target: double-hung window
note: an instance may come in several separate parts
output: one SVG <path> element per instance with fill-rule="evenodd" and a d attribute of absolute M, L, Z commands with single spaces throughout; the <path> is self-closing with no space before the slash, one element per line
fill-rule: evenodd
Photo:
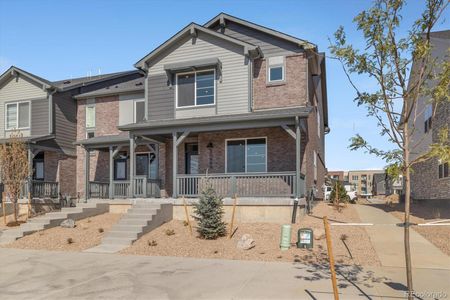
<path fill-rule="evenodd" d="M 139 99 L 141 100 L 135 100 L 134 103 L 134 123 L 138 123 L 143 121 L 145 117 L 145 100 L 143 99 Z"/>
<path fill-rule="evenodd" d="M 439 178 L 446 178 L 450 176 L 449 171 L 449 164 L 447 161 L 446 163 L 440 162 L 438 167 L 439 169 Z"/>
<path fill-rule="evenodd" d="M 273 83 L 284 82 L 285 80 L 285 60 L 283 56 L 278 56 L 280 57 L 269 57 L 267 60 L 267 73 L 268 83 Z"/>
<path fill-rule="evenodd" d="M 88 104 L 90 105 L 86 105 L 86 127 L 87 129 L 91 129 L 95 128 L 95 104 Z"/>
<path fill-rule="evenodd" d="M 428 104 L 425 109 L 424 116 L 424 132 L 426 133 L 430 131 L 431 130 L 432 122 L 432 105 L 430 104 Z"/>
<path fill-rule="evenodd" d="M 26 129 L 30 127 L 30 102 L 16 102 L 14 103 L 10 103 L 6 104 L 6 130 L 19 129 Z"/>
<path fill-rule="evenodd" d="M 226 173 L 262 172 L 267 172 L 267 155 L 266 138 L 250 138 L 246 139 L 226 140 Z"/>
<path fill-rule="evenodd" d="M 205 71 L 200 71 L 187 73 L 177 74 L 177 108 L 200 106 L 205 105 L 211 105 L 215 104 L 215 93 L 216 95 L 215 86 L 215 70 L 209 70 Z"/>

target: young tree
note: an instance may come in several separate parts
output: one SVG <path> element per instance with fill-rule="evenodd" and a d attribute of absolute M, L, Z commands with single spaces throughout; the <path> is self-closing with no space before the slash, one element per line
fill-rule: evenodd
<path fill-rule="evenodd" d="M 13 204 L 14 210 L 14 221 L 17 222 L 17 203 L 23 186 L 26 182 L 29 174 L 28 155 L 27 147 L 21 139 L 22 135 L 18 132 L 13 132 L 10 137 L 8 142 L 0 145 L 0 162 L 1 178 L 5 188 L 5 191 L 10 200 Z"/>
<path fill-rule="evenodd" d="M 207 239 L 215 239 L 222 236 L 226 235 L 226 225 L 222 218 L 224 213 L 222 200 L 217 194 L 210 184 L 206 183 L 204 188 L 202 189 L 199 201 L 198 203 L 194 204 L 194 212 L 196 216 L 193 216 L 198 223 L 197 230 L 201 237 Z"/>
<path fill-rule="evenodd" d="M 439 141 L 432 144 L 428 152 L 414 159 L 410 157 L 411 136 L 414 131 L 414 116 L 422 114 L 417 105 L 419 99 L 425 99 L 433 108 L 433 114 L 439 105 L 449 101 L 450 64 L 447 58 L 436 67 L 436 61 L 431 54 L 432 46 L 430 34 L 433 28 L 447 8 L 448 0 L 427 0 L 425 9 L 417 19 L 411 29 L 401 37 L 400 28 L 402 17 L 401 12 L 405 5 L 404 0 L 375 0 L 373 6 L 357 15 L 354 19 L 358 29 L 364 34 L 365 46 L 361 51 L 348 43 L 342 25 L 335 33 L 335 40 L 330 47 L 331 54 L 340 61 L 347 76 L 357 95 L 355 99 L 358 106 L 362 105 L 367 108 L 368 115 L 376 119 L 381 135 L 386 137 L 394 145 L 394 149 L 380 149 L 371 145 L 359 134 L 352 138 L 350 147 L 352 150 L 361 149 L 384 159 L 388 163 L 387 173 L 395 177 L 403 173 L 405 189 L 404 239 L 406 263 L 407 282 L 410 300 L 413 296 L 413 288 L 409 239 L 410 215 L 410 180 L 411 168 L 417 163 L 435 157 L 450 162 L 449 130 L 444 127 L 439 134 Z M 352 79 L 351 74 L 363 75 L 368 80 L 374 80 L 377 87 L 375 91 L 362 91 Z"/>
<path fill-rule="evenodd" d="M 330 200 L 331 200 L 338 211 L 341 211 L 341 208 L 340 203 L 346 203 L 350 201 L 349 196 L 348 196 L 344 186 L 339 182 L 336 182 L 333 184 L 333 188 L 330 194 Z"/>

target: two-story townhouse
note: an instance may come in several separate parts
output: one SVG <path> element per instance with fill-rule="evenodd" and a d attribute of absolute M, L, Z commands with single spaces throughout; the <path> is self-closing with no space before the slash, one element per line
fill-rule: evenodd
<path fill-rule="evenodd" d="M 79 150 L 77 174 L 79 190 L 85 190 L 86 197 L 105 197 L 109 198 L 130 197 L 197 197 L 206 179 L 223 196 L 290 198 L 302 198 L 309 189 L 322 186 L 325 174 L 324 135 L 329 131 L 326 88 L 325 57 L 314 44 L 225 14 L 220 14 L 202 26 L 192 22 L 136 63 L 135 67 L 145 74 L 142 81 L 133 81 L 92 93 L 78 95 L 78 140 Z M 95 118 L 94 136 L 88 136 L 85 132 Z M 89 111 L 95 111 L 94 118 Z"/>
<path fill-rule="evenodd" d="M 425 96 L 418 99 L 418 100 L 410 118 L 413 122 L 410 129 L 411 134 L 410 153 L 410 159 L 413 160 L 429 151 L 431 144 L 438 141 L 440 130 L 445 127 L 450 128 L 450 103 L 445 101 L 441 102 L 435 107 L 429 102 Z M 413 199 L 418 200 L 450 200 L 450 178 L 449 165 L 447 162 L 439 161 L 436 157 L 428 160 L 415 164 L 411 173 L 411 194 Z M 430 35 L 430 40 L 433 47 L 431 55 L 435 59 L 438 66 L 445 60 L 449 61 L 450 37 L 450 29 L 445 31 L 433 32 Z M 416 69 L 413 65 L 411 76 L 414 76 Z"/>
<path fill-rule="evenodd" d="M 76 141 L 77 106 L 73 97 L 78 94 L 92 91 L 113 83 L 117 83 L 142 76 L 138 70 L 104 75 L 69 79 L 52 82 L 13 66 L 0 76 L 0 143 L 7 143 L 12 132 L 19 132 L 28 149 L 30 179 L 24 188 L 29 189 L 33 197 L 57 197 L 61 194 L 75 197 L 77 193 L 76 186 L 76 155 L 74 142 Z"/>

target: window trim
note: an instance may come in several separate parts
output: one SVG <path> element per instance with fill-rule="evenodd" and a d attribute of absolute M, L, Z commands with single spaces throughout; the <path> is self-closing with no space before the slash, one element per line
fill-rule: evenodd
<path fill-rule="evenodd" d="M 5 131 L 24 130 L 30 129 L 31 127 L 31 102 L 32 101 L 29 100 L 25 101 L 17 101 L 5 103 Z M 28 103 L 29 107 L 28 123 L 28 127 L 18 127 L 19 123 L 19 104 L 21 103 Z M 11 105 L 16 105 L 16 127 L 8 128 L 8 126 L 7 122 L 8 122 L 7 118 L 8 106 L 10 106 Z"/>
<path fill-rule="evenodd" d="M 113 164 L 113 169 L 114 167 L 113 173 L 113 177 L 114 181 L 125 181 L 129 180 L 128 169 L 128 159 L 126 158 L 115 158 Z M 124 162 L 125 164 L 125 178 L 123 179 L 118 179 L 117 176 L 117 163 L 119 163 L 120 162 Z"/>
<path fill-rule="evenodd" d="M 136 118 L 137 108 L 136 110 L 137 103 L 142 102 L 144 102 L 144 107 L 145 105 L 145 99 L 135 99 L 133 102 L 133 111 L 134 109 L 133 118 L 133 123 L 138 123 L 136 122 Z M 144 118 L 145 120 L 145 115 Z"/>
<path fill-rule="evenodd" d="M 135 160 L 134 176 L 143 177 L 145 176 L 143 175 L 138 175 L 136 174 L 137 168 L 137 156 L 140 155 L 146 155 L 148 160 L 148 164 L 147 168 L 148 174 L 147 173 L 146 178 L 149 178 L 150 174 L 150 151 L 138 151 L 140 152 L 135 152 L 135 157 L 134 162 Z"/>
<path fill-rule="evenodd" d="M 449 168 L 450 170 L 450 164 L 448 162 L 444 162 L 438 161 L 438 179 L 449 179 L 450 177 L 450 173 Z M 447 164 L 447 176 L 445 176 L 445 167 Z M 441 174 L 441 167 L 442 169 L 442 177 Z"/>
<path fill-rule="evenodd" d="M 33 159 L 32 163 L 33 165 L 33 180 L 44 181 L 45 179 L 45 158 L 41 158 L 43 159 Z M 39 178 L 35 175 L 37 175 L 37 163 L 42 163 L 42 171 L 43 177 L 41 178 Z"/>
<path fill-rule="evenodd" d="M 175 80 L 175 84 L 176 88 L 175 95 L 176 109 L 196 108 L 201 107 L 215 106 L 216 104 L 217 83 L 216 76 L 216 69 L 214 68 L 212 69 L 206 69 L 193 71 L 176 73 Z M 214 102 L 210 104 L 203 104 L 197 105 L 197 73 L 207 72 L 209 71 L 213 71 L 214 73 L 214 92 L 213 94 L 214 98 Z M 194 105 L 184 106 L 179 106 L 178 101 L 178 77 L 181 75 L 191 74 L 194 73 Z"/>
<path fill-rule="evenodd" d="M 270 57 L 269 56 L 266 60 L 266 84 L 268 85 L 275 84 L 273 85 L 286 83 L 286 58 L 287 57 L 283 56 L 283 63 L 270 64 L 269 59 L 270 61 Z M 271 68 L 278 68 L 276 67 L 281 67 L 282 69 L 282 79 L 278 80 L 271 80 Z M 275 56 L 273 57 L 277 57 L 279 56 Z"/>
<path fill-rule="evenodd" d="M 267 169 L 268 167 L 267 163 L 268 157 L 267 144 L 268 146 L 268 140 L 267 136 L 261 136 L 263 137 L 258 137 L 238 138 L 233 138 L 225 139 L 225 174 L 260 174 L 267 173 Z M 261 172 L 248 172 L 247 169 L 247 140 L 251 140 L 254 139 L 264 139 L 265 141 L 265 171 Z M 238 141 L 241 140 L 245 140 L 245 155 L 244 153 L 245 159 L 245 172 L 229 172 L 227 171 L 228 163 L 227 158 L 228 154 L 228 150 L 227 145 L 228 141 Z"/>
<path fill-rule="evenodd" d="M 95 129 L 96 127 L 96 110 L 95 103 L 91 103 L 93 104 L 86 104 L 85 109 L 85 128 L 88 129 Z M 94 110 L 93 126 L 88 127 L 87 124 L 87 119 L 88 109 L 86 108 L 93 108 Z"/>

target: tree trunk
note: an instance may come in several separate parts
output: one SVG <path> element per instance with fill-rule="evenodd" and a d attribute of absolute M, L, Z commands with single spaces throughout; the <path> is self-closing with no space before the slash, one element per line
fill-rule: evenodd
<path fill-rule="evenodd" d="M 410 236 L 410 218 L 411 186 L 410 178 L 409 155 L 409 142 L 408 121 L 404 125 L 404 149 L 405 147 L 404 156 L 404 162 L 406 167 L 404 171 L 405 182 L 405 203 L 404 226 L 404 241 L 405 255 L 406 271 L 406 275 L 408 291 L 408 300 L 413 300 L 413 290 L 412 267 L 411 261 Z"/>
<path fill-rule="evenodd" d="M 17 207 L 17 201 L 11 201 L 13 206 L 14 221 L 17 225 L 17 214 L 18 216 Z"/>

